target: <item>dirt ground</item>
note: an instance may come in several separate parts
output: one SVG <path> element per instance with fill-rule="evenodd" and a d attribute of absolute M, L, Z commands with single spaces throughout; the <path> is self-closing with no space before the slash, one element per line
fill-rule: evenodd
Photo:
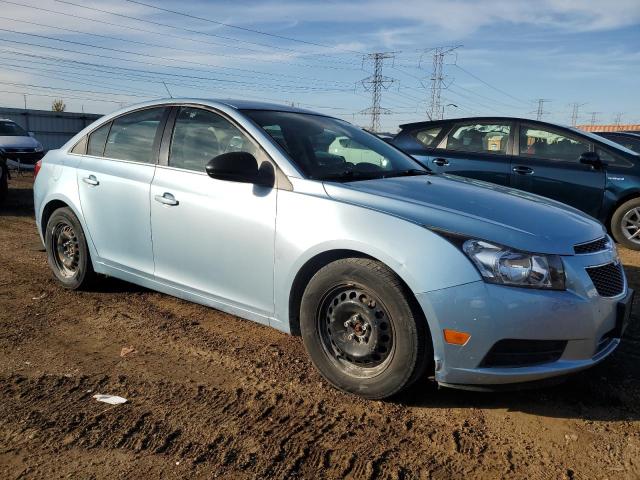
<path fill-rule="evenodd" d="M 104 279 L 92 292 L 68 292 L 53 282 L 34 224 L 30 177 L 12 179 L 8 203 L 0 209 L 0 478 L 392 478 L 450 478 L 595 479 L 640 478 L 640 354 L 640 323 L 633 323 L 619 350 L 603 364 L 554 388 L 510 393 L 476 393 L 436 388 L 427 381 L 402 397 L 386 402 L 366 401 L 337 391 L 325 384 L 307 359 L 300 339 L 238 318 L 113 279 Z M 621 251 L 632 287 L 640 287 L 640 254 Z M 121 395 L 129 400 L 126 404 L 113 406 L 93 400 L 95 393 Z M 135 347 L 135 352 L 121 357 L 122 347 Z"/>

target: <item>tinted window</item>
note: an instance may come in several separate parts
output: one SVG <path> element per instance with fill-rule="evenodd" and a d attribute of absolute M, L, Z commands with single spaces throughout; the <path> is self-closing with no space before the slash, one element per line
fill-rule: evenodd
<path fill-rule="evenodd" d="M 607 138 L 625 147 L 626 148 L 635 152 L 640 152 L 640 137 L 634 137 L 630 135 L 608 135 Z"/>
<path fill-rule="evenodd" d="M 419 130 L 414 134 L 417 140 L 422 144 L 427 147 L 435 147 L 435 141 L 442 129 L 442 127 L 433 127 Z"/>
<path fill-rule="evenodd" d="M 510 132 L 510 126 L 505 124 L 483 124 L 476 123 L 472 124 L 457 125 L 448 135 L 446 146 L 447 150 L 490 153 L 501 154 L 505 154 Z"/>
<path fill-rule="evenodd" d="M 243 112 L 268 133 L 288 154 L 292 161 L 311 179 L 346 181 L 385 177 L 404 174 L 407 170 L 424 172 L 424 168 L 412 158 L 389 145 L 385 141 L 346 122 L 338 119 L 305 113 L 251 110 Z"/>
<path fill-rule="evenodd" d="M 537 157 L 552 160 L 569 161 L 578 162 L 581 154 L 590 150 L 590 143 L 574 137 L 570 137 L 564 134 L 537 127 L 530 127 L 522 126 L 520 130 L 520 156 L 526 156 Z"/>
<path fill-rule="evenodd" d="M 26 136 L 29 134 L 25 130 L 15 123 L 11 121 L 4 120 L 0 122 L 0 136 Z"/>
<path fill-rule="evenodd" d="M 103 156 L 104 151 L 107 137 L 109 130 L 111 126 L 111 121 L 92 132 L 89 136 L 87 147 L 87 155 L 98 156 Z"/>
<path fill-rule="evenodd" d="M 172 139 L 169 160 L 169 165 L 174 167 L 203 172 L 207 163 L 213 158 L 223 153 L 243 151 L 256 155 L 256 149 L 253 143 L 237 128 L 221 116 L 206 110 L 187 107 L 182 107 L 177 117 Z"/>
<path fill-rule="evenodd" d="M 625 167 L 629 168 L 633 166 L 633 163 L 626 159 L 618 155 L 615 155 L 600 147 L 596 147 L 596 152 L 604 163 L 608 165 L 612 165 L 618 167 Z"/>
<path fill-rule="evenodd" d="M 160 108 L 152 108 L 131 113 L 115 119 L 110 130 L 104 153 L 104 157 L 147 163 L 154 163 L 155 158 L 153 147 L 155 137 L 164 109 Z"/>

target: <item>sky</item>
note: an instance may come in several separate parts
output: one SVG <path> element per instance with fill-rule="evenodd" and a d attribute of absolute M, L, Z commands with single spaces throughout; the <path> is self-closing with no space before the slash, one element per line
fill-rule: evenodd
<path fill-rule="evenodd" d="M 374 71 L 368 53 L 389 52 L 382 65 L 383 85 L 381 93 L 381 130 L 395 132 L 400 124 L 428 119 L 434 47 L 452 49 L 444 56 L 441 98 L 445 117 L 488 115 L 537 117 L 538 99 L 544 99 L 542 119 L 569 125 L 576 104 L 580 123 L 640 123 L 640 0 L 483 0 L 405 0 L 399 3 L 387 0 L 208 1 L 124 0 L 0 0 L 0 106 L 50 110 L 53 99 L 63 98 L 68 110 L 103 114 L 148 99 L 175 97 L 254 99 L 294 105 L 336 116 L 366 127 L 371 121 L 365 110 L 372 105 L 371 85 L 365 81 Z"/>

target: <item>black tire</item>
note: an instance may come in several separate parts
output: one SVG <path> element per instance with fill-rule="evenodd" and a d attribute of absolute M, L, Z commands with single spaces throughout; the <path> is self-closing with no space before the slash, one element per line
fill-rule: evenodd
<path fill-rule="evenodd" d="M 54 211 L 48 220 L 45 233 L 45 244 L 49 264 L 56 278 L 65 288 L 74 290 L 86 288 L 93 283 L 95 277 L 85 236 L 80 222 L 70 208 L 64 207 Z"/>
<path fill-rule="evenodd" d="M 640 233 L 634 238 L 628 238 L 633 236 L 636 231 L 640 230 L 640 198 L 634 198 L 624 203 L 616 209 L 612 217 L 610 226 L 613 237 L 618 243 L 632 250 L 640 250 Z M 638 224 L 637 228 L 633 227 L 634 222 Z"/>
<path fill-rule="evenodd" d="M 5 162 L 0 157 L 0 205 L 6 200 L 8 193 L 8 170 Z"/>
<path fill-rule="evenodd" d="M 383 399 L 398 393 L 423 376 L 427 367 L 432 361 L 432 347 L 426 321 L 401 280 L 385 265 L 375 260 L 364 258 L 348 258 L 335 261 L 319 270 L 308 283 L 301 303 L 300 326 L 305 347 L 313 363 L 327 381 L 339 389 L 371 399 Z"/>

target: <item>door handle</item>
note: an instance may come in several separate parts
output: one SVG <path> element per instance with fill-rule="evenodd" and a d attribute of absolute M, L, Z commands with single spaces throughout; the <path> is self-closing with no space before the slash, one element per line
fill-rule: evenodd
<path fill-rule="evenodd" d="M 88 177 L 84 177 L 82 180 L 87 184 L 92 186 L 96 186 L 99 185 L 99 181 L 97 179 L 94 175 L 89 175 Z"/>
<path fill-rule="evenodd" d="M 535 172 L 532 168 L 524 166 L 515 166 L 517 167 L 513 167 L 512 171 L 518 174 L 525 175 L 531 175 Z"/>
<path fill-rule="evenodd" d="M 155 200 L 160 203 L 166 205 L 171 206 L 175 206 L 179 204 L 179 203 L 172 194 L 166 192 L 162 195 L 155 195 Z"/>
<path fill-rule="evenodd" d="M 438 166 L 447 166 L 450 164 L 449 161 L 443 158 L 436 158 L 431 162 Z"/>

